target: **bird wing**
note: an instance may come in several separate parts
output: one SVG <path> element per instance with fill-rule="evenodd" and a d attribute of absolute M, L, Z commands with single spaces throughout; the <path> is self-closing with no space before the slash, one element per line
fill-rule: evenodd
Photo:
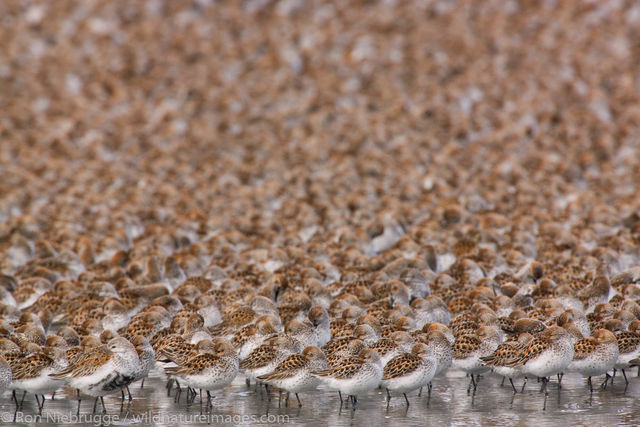
<path fill-rule="evenodd" d="M 597 345 L 596 340 L 592 337 L 589 337 L 578 340 L 574 345 L 574 355 L 573 360 L 581 360 L 585 358 L 594 351 Z"/>
<path fill-rule="evenodd" d="M 616 334 L 617 340 L 620 354 L 624 354 L 629 353 L 637 349 L 637 348 L 640 343 L 640 334 L 635 332 L 627 331 L 623 331 Z"/>
<path fill-rule="evenodd" d="M 509 367 L 514 367 L 521 366 L 525 364 L 530 360 L 535 358 L 548 348 L 550 344 L 545 338 L 541 337 L 537 337 L 532 340 L 518 356 L 511 361 L 503 365 Z"/>
<path fill-rule="evenodd" d="M 478 337 L 471 335 L 464 335 L 457 338 L 453 344 L 454 354 L 454 359 L 463 359 L 469 356 L 473 352 L 477 350 L 481 346 L 481 341 Z"/>
<path fill-rule="evenodd" d="M 383 380 L 397 378 L 395 377 L 400 377 L 417 369 L 421 363 L 421 358 L 415 354 L 405 353 L 390 360 L 385 366 L 383 370 Z"/>
<path fill-rule="evenodd" d="M 105 344 L 92 349 L 76 358 L 76 360 L 66 368 L 49 376 L 58 379 L 66 377 L 70 375 L 75 378 L 86 376 L 93 374 L 110 360 L 113 354 L 107 347 Z"/>
<path fill-rule="evenodd" d="M 364 359 L 357 357 L 352 357 L 343 360 L 339 365 L 335 367 L 328 370 L 322 371 L 315 373 L 320 376 L 332 376 L 338 379 L 348 379 L 354 376 L 359 370 L 364 363 Z"/>
<path fill-rule="evenodd" d="M 293 354 L 288 357 L 270 373 L 257 378 L 266 381 L 279 380 L 291 377 L 293 375 L 300 369 L 306 367 L 308 360 L 304 355 L 300 354 Z"/>
<path fill-rule="evenodd" d="M 35 353 L 23 359 L 23 362 L 16 366 L 12 371 L 13 379 L 18 380 L 24 380 L 38 377 L 43 369 L 49 366 L 53 363 L 53 359 L 46 355 L 41 353 Z"/>
<path fill-rule="evenodd" d="M 276 353 L 276 349 L 274 346 L 267 344 L 263 344 L 258 347 L 251 352 L 245 359 L 241 361 L 239 367 L 242 369 L 255 369 L 263 367 L 272 360 Z"/>

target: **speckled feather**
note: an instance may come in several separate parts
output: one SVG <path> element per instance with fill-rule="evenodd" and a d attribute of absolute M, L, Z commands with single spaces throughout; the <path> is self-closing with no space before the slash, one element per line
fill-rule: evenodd
<path fill-rule="evenodd" d="M 196 347 L 196 346 L 187 342 L 180 336 L 174 335 L 167 338 L 169 338 L 163 346 L 158 348 L 156 360 L 161 361 L 171 361 L 177 364 L 181 363 L 192 354 Z"/>
<path fill-rule="evenodd" d="M 54 363 L 54 360 L 48 356 L 42 353 L 35 353 L 25 358 L 18 364 L 12 367 L 13 380 L 24 380 L 38 377 L 41 371 Z"/>
<path fill-rule="evenodd" d="M 209 332 L 213 335 L 224 335 L 235 332 L 239 328 L 249 323 L 255 319 L 257 315 L 250 307 L 240 307 L 224 317 L 221 323 L 218 324 L 209 328 Z"/>
<path fill-rule="evenodd" d="M 595 338 L 591 337 L 587 337 L 581 339 L 574 343 L 574 355 L 573 360 L 581 360 L 589 356 L 594 351 L 598 344 Z"/>
<path fill-rule="evenodd" d="M 454 351 L 454 359 L 463 359 L 469 356 L 473 352 L 477 350 L 480 346 L 482 342 L 479 338 L 473 335 L 463 335 L 456 338 L 456 339 L 453 345 Z"/>
<path fill-rule="evenodd" d="M 345 359 L 338 365 L 332 368 L 322 371 L 316 372 L 316 375 L 324 377 L 333 377 L 337 379 L 347 379 L 351 378 L 358 372 L 361 367 L 365 362 L 365 360 L 359 357 L 351 357 L 346 359 Z"/>
<path fill-rule="evenodd" d="M 175 367 L 170 367 L 165 369 L 166 373 L 172 375 L 198 374 L 210 367 L 220 365 L 221 357 L 210 353 L 202 353 L 185 361 L 182 365 Z"/>
<path fill-rule="evenodd" d="M 265 381 L 282 380 L 290 377 L 294 375 L 300 369 L 304 368 L 308 362 L 308 358 L 301 354 L 292 354 L 285 359 L 280 365 L 278 365 L 274 371 L 268 374 L 258 377 L 258 379 Z"/>
<path fill-rule="evenodd" d="M 511 341 L 500 344 L 493 354 L 485 357 L 481 357 L 481 359 L 486 365 L 491 366 L 504 366 L 508 363 L 516 360 L 519 355 L 522 348 L 517 342 Z"/>
<path fill-rule="evenodd" d="M 337 319 L 330 322 L 330 326 L 331 336 L 334 339 L 340 338 L 347 337 L 351 336 L 355 328 L 355 323 L 349 323 L 343 319 Z"/>
<path fill-rule="evenodd" d="M 346 349 L 351 341 L 352 341 L 356 338 L 350 337 L 345 337 L 331 340 L 323 347 L 323 351 L 329 356 Z"/>
<path fill-rule="evenodd" d="M 54 378 L 63 378 L 70 374 L 75 378 L 91 375 L 108 362 L 112 358 L 112 353 L 106 345 L 101 345 L 90 350 L 79 357 L 71 364 L 66 368 L 59 372 L 51 375 Z"/>
<path fill-rule="evenodd" d="M 419 367 L 422 362 L 421 357 L 410 353 L 405 353 L 390 360 L 384 367 L 382 380 L 386 380 L 401 377 L 415 371 Z"/>
<path fill-rule="evenodd" d="M 251 352 L 248 357 L 241 361 L 239 365 L 240 369 L 247 369 L 251 370 L 260 368 L 266 366 L 275 357 L 277 349 L 273 346 L 269 344 L 262 344 Z"/>
<path fill-rule="evenodd" d="M 387 338 L 382 338 L 368 347 L 375 350 L 382 356 L 386 355 L 389 352 L 394 350 L 397 346 L 395 342 L 391 339 Z"/>
<path fill-rule="evenodd" d="M 508 363 L 504 366 L 510 367 L 514 367 L 521 366 L 525 364 L 530 360 L 535 358 L 541 354 L 550 347 L 550 342 L 547 338 L 543 337 L 537 337 L 532 340 L 520 354 L 519 357 Z"/>
<path fill-rule="evenodd" d="M 629 353 L 636 350 L 640 344 L 640 334 L 630 331 L 622 331 L 618 333 L 617 332 L 616 337 L 618 344 L 620 354 Z"/>
<path fill-rule="evenodd" d="M 252 323 L 242 327 L 233 337 L 231 343 L 236 349 L 242 347 L 242 345 L 246 343 L 251 337 L 251 336 L 255 335 L 256 329 L 256 324 Z"/>

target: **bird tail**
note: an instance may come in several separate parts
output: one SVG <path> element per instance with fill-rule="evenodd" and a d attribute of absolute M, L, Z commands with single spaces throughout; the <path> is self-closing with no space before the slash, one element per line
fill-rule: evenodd
<path fill-rule="evenodd" d="M 312 375 L 320 377 L 327 377 L 331 375 L 331 370 L 329 369 L 325 370 L 324 370 L 313 372 Z"/>

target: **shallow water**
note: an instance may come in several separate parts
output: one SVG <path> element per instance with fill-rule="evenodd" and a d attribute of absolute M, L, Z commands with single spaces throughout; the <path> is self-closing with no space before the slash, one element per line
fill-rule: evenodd
<path fill-rule="evenodd" d="M 387 410 L 384 390 L 376 390 L 360 396 L 355 412 L 348 405 L 341 408 L 338 393 L 322 389 L 301 395 L 304 407 L 298 408 L 293 394 L 288 408 L 278 406 L 278 393 L 272 391 L 270 403 L 264 392 L 246 386 L 243 377 L 239 376 L 229 387 L 216 393 L 211 412 L 197 400 L 187 405 L 184 392 L 178 404 L 172 396 L 168 398 L 163 373 L 156 368 L 141 390 L 139 383 L 130 386 L 134 401 L 121 403 L 120 394 L 104 398 L 108 413 L 91 415 L 93 402 L 88 399 L 82 402 L 80 418 L 76 416 L 77 402 L 72 390 L 59 391 L 54 401 L 48 400 L 39 419 L 33 395 L 28 395 L 21 410 L 16 412 L 9 391 L 3 395 L 0 407 L 1 422 L 21 425 L 55 425 L 59 423 L 74 423 L 80 425 L 179 425 L 200 423 L 222 425 L 267 425 L 293 423 L 297 425 L 321 426 L 394 425 L 534 425 L 538 426 L 579 425 L 635 425 L 640 415 L 640 381 L 635 372 L 627 374 L 631 383 L 625 389 L 624 378 L 617 376 L 613 385 L 604 390 L 598 388 L 590 395 L 585 379 L 575 374 L 565 374 L 560 390 L 556 381 L 550 382 L 546 410 L 543 410 L 544 399 L 535 380 L 529 382 L 523 394 L 513 395 L 508 382 L 501 388 L 499 376 L 487 375 L 481 378 L 475 395 L 467 395 L 468 378 L 455 372 L 435 380 L 431 397 L 425 392 L 420 398 L 415 391 L 408 396 L 411 404 L 408 409 L 401 394 L 393 397 Z M 594 378 L 594 388 L 600 384 L 604 377 Z"/>

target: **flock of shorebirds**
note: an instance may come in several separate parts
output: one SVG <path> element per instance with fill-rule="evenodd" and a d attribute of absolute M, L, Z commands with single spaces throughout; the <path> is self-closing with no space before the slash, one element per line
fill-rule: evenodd
<path fill-rule="evenodd" d="M 516 394 L 515 379 L 538 378 L 545 393 L 550 378 L 574 371 L 585 376 L 593 393 L 592 377 L 604 375 L 603 389 L 617 369 L 624 373 L 640 361 L 640 307 L 634 300 L 640 291 L 640 268 L 636 265 L 609 278 L 593 270 L 572 286 L 559 286 L 545 274 L 545 267 L 537 261 L 528 261 L 514 270 L 488 277 L 472 259 L 457 261 L 448 256 L 427 255 L 426 267 L 402 257 L 373 274 L 342 271 L 325 261 L 319 269 L 285 264 L 265 253 L 242 277 L 231 278 L 219 267 L 206 270 L 203 275 L 187 277 L 174 256 L 150 255 L 140 262 L 130 260 L 125 250 L 115 251 L 110 259 L 85 267 L 71 252 L 59 252 L 45 241 L 37 241 L 31 258 L 13 275 L 2 275 L 0 388 L 11 390 L 16 406 L 21 406 L 27 394 L 33 394 L 41 412 L 47 396 L 67 386 L 78 398 L 78 412 L 84 395 L 94 397 L 93 411 L 106 394 L 121 393 L 123 401 L 131 383 L 143 381 L 155 365 L 164 368 L 170 394 L 174 383 L 176 401 L 186 388 L 186 400 L 192 402 L 205 391 L 209 408 L 212 391 L 221 390 L 241 374 L 250 382 L 287 392 L 286 405 L 292 392 L 301 406 L 300 393 L 322 386 L 336 391 L 355 408 L 358 396 L 380 386 L 387 390 L 388 402 L 393 394 L 402 394 L 409 406 L 407 393 L 427 387 L 430 395 L 432 380 L 452 369 L 464 372 L 470 377 L 468 393 L 476 390 L 479 374 L 492 372 L 509 380 Z M 477 275 L 473 289 L 456 292 L 453 277 Z M 115 266 L 123 277 L 108 279 Z M 385 229 L 377 236 L 385 239 Z"/>
<path fill-rule="evenodd" d="M 453 370 L 469 375 L 469 395 L 490 385 L 481 376 L 503 376 L 505 393 L 517 400 L 538 379 L 545 397 L 566 372 L 584 376 L 584 391 L 623 385 L 640 356 L 640 126 L 640 104 L 637 31 L 640 21 L 638 2 L 233 1 L 97 2 L 0 2 L 0 106 L 0 387 L 5 405 L 50 407 L 49 398 L 78 398 L 78 410 L 105 410 L 104 396 L 131 400 L 130 385 L 165 375 L 168 393 L 177 401 L 207 403 L 233 381 L 256 388 L 241 399 L 281 396 L 280 405 L 308 405 L 308 390 L 336 390 L 345 407 L 356 408 L 358 399 L 384 398 L 404 408 Z"/>

